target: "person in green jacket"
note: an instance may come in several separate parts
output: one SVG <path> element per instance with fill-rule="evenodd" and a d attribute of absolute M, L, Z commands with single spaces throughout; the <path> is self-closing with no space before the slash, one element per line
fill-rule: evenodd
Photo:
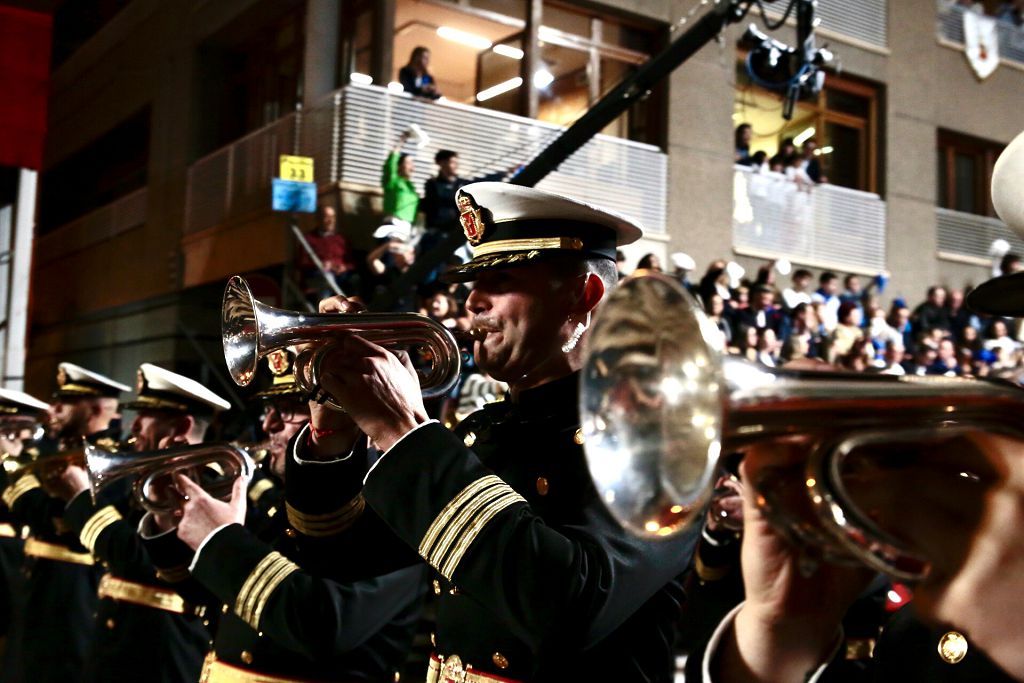
<path fill-rule="evenodd" d="M 414 169 L 414 160 L 410 155 L 401 153 L 401 148 L 409 137 L 409 132 L 405 131 L 401 136 L 390 153 L 383 167 L 382 180 L 383 194 L 383 209 L 386 222 L 396 219 L 411 224 L 415 222 L 420 198 L 412 181 Z"/>

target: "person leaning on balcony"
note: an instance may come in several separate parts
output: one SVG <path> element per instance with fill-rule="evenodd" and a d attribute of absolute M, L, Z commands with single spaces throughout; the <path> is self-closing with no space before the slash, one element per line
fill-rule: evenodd
<path fill-rule="evenodd" d="M 428 70 L 431 54 L 429 48 L 422 46 L 418 46 L 412 50 L 408 64 L 402 67 L 399 72 L 399 80 L 405 91 L 415 96 L 436 100 L 441 97 L 441 93 L 438 91 L 435 80 Z"/>
<path fill-rule="evenodd" d="M 415 169 L 414 160 L 410 155 L 401 153 L 401 148 L 411 135 L 408 130 L 403 132 L 388 156 L 383 167 L 382 180 L 384 223 L 394 223 L 396 219 L 410 225 L 416 221 L 420 198 L 412 181 L 412 176 Z"/>
<path fill-rule="evenodd" d="M 298 266 L 303 278 L 306 295 L 315 296 L 317 301 L 332 292 L 323 278 L 332 277 L 344 290 L 355 271 L 355 266 L 352 256 L 352 251 L 348 239 L 337 231 L 336 210 L 330 206 L 319 206 L 318 211 L 318 222 L 314 230 L 305 235 L 306 241 L 323 265 L 324 270 L 322 274 L 305 250 L 298 249 Z"/>

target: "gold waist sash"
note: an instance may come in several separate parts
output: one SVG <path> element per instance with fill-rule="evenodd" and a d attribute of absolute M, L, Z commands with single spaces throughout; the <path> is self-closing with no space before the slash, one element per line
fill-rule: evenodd
<path fill-rule="evenodd" d="M 62 545 L 46 542 L 31 537 L 25 540 L 24 555 L 40 558 L 84 565 L 94 565 L 94 558 L 88 553 L 75 552 Z"/>
<path fill-rule="evenodd" d="M 102 577 L 98 589 L 98 597 L 107 598 L 179 614 L 183 614 L 187 611 L 184 599 L 174 591 L 132 582 L 117 578 L 107 574 Z"/>
<path fill-rule="evenodd" d="M 218 661 L 214 653 L 209 653 L 205 658 L 200 678 L 198 683 L 315 683 L 304 679 L 287 678 L 261 673 L 244 669 Z"/>

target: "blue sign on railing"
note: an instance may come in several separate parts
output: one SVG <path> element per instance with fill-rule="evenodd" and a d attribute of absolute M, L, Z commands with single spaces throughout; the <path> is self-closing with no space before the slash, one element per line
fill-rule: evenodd
<path fill-rule="evenodd" d="M 286 180 L 278 178 L 272 178 L 272 210 L 277 211 L 315 213 L 317 206 L 317 192 L 316 183 Z"/>

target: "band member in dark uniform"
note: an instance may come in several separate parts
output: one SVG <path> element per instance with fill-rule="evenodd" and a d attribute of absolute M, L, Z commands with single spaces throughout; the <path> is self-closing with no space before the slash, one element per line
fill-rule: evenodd
<path fill-rule="evenodd" d="M 5 471 L 14 471 L 19 465 L 30 462 L 40 454 L 35 444 L 38 432 L 48 421 L 49 405 L 21 391 L 0 388 L 0 450 Z M 5 504 L 0 509 L 0 657 L 8 647 L 15 650 L 21 646 L 17 641 L 10 639 L 12 620 L 15 614 L 20 614 L 24 599 L 24 583 L 22 569 L 24 562 L 24 542 L 21 536 L 21 530 Z M 17 675 L 13 669 L 0 669 L 0 680 L 17 680 Z M 13 657 L 4 661 L 12 663 L 17 659 Z"/>
<path fill-rule="evenodd" d="M 253 489 L 244 497 L 240 489 L 229 504 L 217 501 L 185 479 L 178 486 L 190 496 L 177 533 L 199 551 L 192 563 L 192 575 L 220 600 L 213 608 L 219 615 L 213 651 L 206 660 L 201 679 L 209 683 L 248 681 L 266 683 L 296 681 L 395 681 L 410 643 L 426 581 L 424 570 L 414 566 L 377 578 L 344 584 L 303 573 L 294 538 L 326 539 L 344 530 L 352 516 L 321 517 L 305 516 L 282 500 L 265 508 L 267 524 L 243 526 L 247 497 L 251 502 Z M 289 440 L 309 421 L 309 406 L 294 379 L 291 353 L 282 349 L 267 355 L 272 378 L 271 385 L 255 396 L 265 403 L 263 428 L 270 438 L 269 462 L 272 478 L 285 482 L 285 456 Z M 277 487 L 259 495 L 260 504 L 272 497 Z M 372 554 L 372 546 L 362 550 Z"/>
<path fill-rule="evenodd" d="M 475 249 L 474 259 L 448 273 L 452 279 L 476 282 L 467 302 L 478 333 L 473 352 L 481 369 L 510 386 L 510 398 L 470 415 L 454 434 L 425 416 L 418 382 L 409 365 L 388 350 L 355 336 L 348 338 L 322 363 L 321 388 L 345 406 L 348 415 L 314 406 L 310 427 L 297 436 L 291 463 L 327 490 L 341 491 L 344 484 L 325 482 L 329 472 L 340 481 L 363 478 L 366 507 L 337 544 L 308 549 L 325 567 L 346 565 L 339 560 L 373 538 L 375 552 L 361 559 L 366 568 L 379 570 L 418 556 L 435 570 L 433 588 L 438 600 L 435 652 L 429 663 L 427 681 L 672 681 L 672 646 L 683 573 L 694 545 L 693 535 L 653 542 L 631 536 L 611 518 L 598 496 L 585 463 L 577 400 L 582 341 L 598 303 L 617 282 L 615 248 L 639 239 L 642 230 L 629 220 L 598 208 L 538 190 L 499 183 L 478 183 L 461 188 L 457 198 L 463 230 Z M 383 454 L 367 474 L 360 473 L 349 418 Z M 355 311 L 355 304 L 336 297 L 321 303 L 322 311 Z M 337 495 L 319 505 L 337 507 Z M 288 499 L 302 489 L 289 483 Z"/>
<path fill-rule="evenodd" d="M 63 520 L 64 501 L 44 490 L 41 481 L 48 484 L 47 475 L 59 474 L 63 466 L 41 470 L 39 478 L 30 472 L 7 483 L 2 496 L 17 524 L 28 526 L 30 534 L 25 545 L 27 580 L 25 609 L 17 624 L 21 645 L 19 652 L 7 654 L 20 657 L 24 679 L 35 683 L 82 680 L 85 662 L 92 646 L 100 567 Z M 71 363 L 60 363 L 58 370 L 48 434 L 61 451 L 80 449 L 83 437 L 92 443 L 115 448 L 120 439 L 118 401 L 120 393 L 131 389 L 109 378 Z"/>
<path fill-rule="evenodd" d="M 173 516 L 146 514 L 149 529 L 141 527 L 148 539 L 139 536 L 143 513 L 126 489 L 115 484 L 102 492 L 95 503 L 89 492 L 89 480 L 83 468 L 70 465 L 60 477 L 69 502 L 64 515 L 66 523 L 108 573 L 101 578 L 98 593 L 100 599 L 96 614 L 96 640 L 87 664 L 86 680 L 107 683 L 117 681 L 162 681 L 168 683 L 198 679 L 210 636 L 203 623 L 206 606 L 188 601 L 189 592 L 178 590 L 189 577 L 185 568 L 189 551 L 173 534 Z M 213 414 L 230 408 L 230 403 L 194 380 L 146 362 L 139 367 L 137 393 L 124 407 L 138 412 L 131 429 L 136 452 L 151 452 L 171 445 L 200 444 Z M 166 559 L 177 555 L 178 561 Z"/>

